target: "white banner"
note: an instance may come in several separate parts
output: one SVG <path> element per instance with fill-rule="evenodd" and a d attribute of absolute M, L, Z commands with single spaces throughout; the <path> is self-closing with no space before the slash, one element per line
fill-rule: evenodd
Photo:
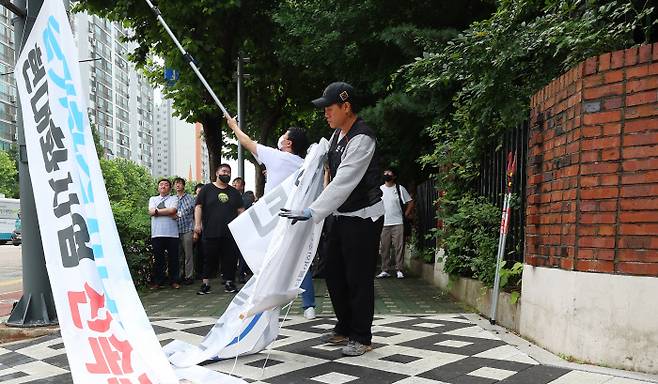
<path fill-rule="evenodd" d="M 21 103 L 30 173 L 47 267 L 61 331 L 74 383 L 142 384 L 155 383 L 179 383 L 177 376 L 213 377 L 212 382 L 241 383 L 245 381 L 232 378 L 220 380 L 224 375 L 201 368 L 174 372 L 161 348 L 137 294 L 124 256 L 104 184 L 86 111 L 85 96 L 81 87 L 78 58 L 68 18 L 62 0 L 49 0 L 44 2 L 15 68 L 15 77 Z"/>
<path fill-rule="evenodd" d="M 277 338 L 279 330 L 278 319 L 280 306 L 291 302 L 301 291 L 299 287 L 315 255 L 323 223 L 302 222 L 292 225 L 290 220 L 278 217 L 280 208 L 303 209 L 318 197 L 323 187 L 324 161 L 329 144 L 325 138 L 320 143 L 311 147 L 301 168 L 232 222 L 229 227 L 247 263 L 255 274 L 234 298 L 227 309 L 198 347 L 176 340 L 164 348 L 172 363 L 179 367 L 188 367 L 206 360 L 218 360 L 261 351 Z"/>

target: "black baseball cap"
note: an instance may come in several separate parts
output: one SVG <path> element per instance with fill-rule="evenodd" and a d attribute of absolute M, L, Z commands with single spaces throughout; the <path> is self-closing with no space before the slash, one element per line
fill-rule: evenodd
<path fill-rule="evenodd" d="M 323 93 L 322 97 L 312 100 L 312 103 L 317 107 L 323 108 L 337 103 L 352 102 L 354 101 L 355 93 L 354 88 L 350 84 L 343 82 L 333 82 L 326 87 Z"/>

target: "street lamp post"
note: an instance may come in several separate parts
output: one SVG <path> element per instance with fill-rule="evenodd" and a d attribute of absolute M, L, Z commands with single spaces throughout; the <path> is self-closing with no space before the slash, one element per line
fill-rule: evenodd
<path fill-rule="evenodd" d="M 244 64 L 249 62 L 249 58 L 242 57 L 242 54 L 238 54 L 237 65 L 237 96 L 238 124 L 241 130 L 245 131 L 246 125 L 244 122 L 245 115 L 244 110 L 245 105 L 244 98 L 244 78 L 249 75 L 244 73 Z M 237 154 L 238 156 L 238 176 L 244 180 L 244 160 L 243 147 L 238 140 Z"/>
<path fill-rule="evenodd" d="M 21 298 L 14 307 L 6 323 L 8 326 L 21 327 L 31 327 L 52 325 L 57 324 L 57 316 L 45 262 L 34 197 L 29 172 L 24 130 L 20 101 L 17 97 L 17 128 L 19 151 L 19 180 L 22 229 L 22 275 L 23 293 Z M 42 4 L 43 0 L 18 0 L 13 3 L 3 0 L 1 5 L 18 15 L 13 19 L 15 43 L 15 59 L 17 60 L 30 33 Z"/>

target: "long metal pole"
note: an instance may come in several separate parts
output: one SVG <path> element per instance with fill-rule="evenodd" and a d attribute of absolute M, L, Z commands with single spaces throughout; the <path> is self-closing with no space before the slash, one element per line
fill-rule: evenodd
<path fill-rule="evenodd" d="M 495 325 L 496 319 L 498 297 L 500 289 L 500 276 L 501 266 L 505 249 L 507 232 L 505 228 L 509 219 L 509 205 L 511 194 L 507 193 L 504 198 L 503 211 L 502 212 L 503 217 L 500 231 L 498 249 L 496 260 L 495 276 L 491 302 L 490 323 Z"/>
<path fill-rule="evenodd" d="M 244 68 L 244 64 L 243 57 L 239 53 L 237 61 L 237 97 L 238 119 L 238 124 L 241 130 L 244 130 L 244 102 L 243 98 L 244 94 L 243 82 Z M 238 157 L 238 176 L 244 180 L 244 161 L 243 148 L 240 142 L 238 141 L 237 153 Z"/>
<path fill-rule="evenodd" d="M 23 295 L 19 301 L 14 307 L 6 323 L 8 326 L 21 327 L 33 327 L 57 324 L 57 316 L 46 266 L 32 186 L 30 178 L 20 100 L 17 98 L 17 127 L 19 151 L 19 178 L 22 236 L 22 273 Z M 24 0 L 19 0 L 14 3 L 19 9 L 25 9 L 27 4 L 27 17 L 17 17 L 13 19 L 15 42 L 15 56 L 17 60 L 28 37 L 44 0 Z"/>
<path fill-rule="evenodd" d="M 216 103 L 220 108 L 225 116 L 229 115 L 226 109 L 207 82 L 204 77 L 200 72 L 196 65 L 192 56 L 184 49 L 163 18 L 159 9 L 149 0 L 145 0 L 149 7 L 152 9 L 160 23 L 164 28 L 181 52 L 197 76 L 203 84 L 212 97 Z"/>
<path fill-rule="evenodd" d="M 508 154 L 506 173 L 506 179 L 507 189 L 504 197 L 498 250 L 497 258 L 496 259 L 494 285 L 492 293 L 490 323 L 495 325 L 499 290 L 500 292 L 500 274 L 503 257 L 505 252 L 506 238 L 508 232 L 511 213 L 511 209 L 510 205 L 511 201 L 513 177 L 516 171 L 516 150 L 513 154 L 510 150 Z"/>

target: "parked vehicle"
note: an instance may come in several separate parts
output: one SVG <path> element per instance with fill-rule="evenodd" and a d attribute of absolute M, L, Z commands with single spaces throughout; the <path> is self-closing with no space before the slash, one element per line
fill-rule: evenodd
<path fill-rule="evenodd" d="M 0 244 L 4 244 L 12 240 L 12 235 L 16 226 L 16 220 L 19 219 L 20 199 L 0 198 Z"/>
<path fill-rule="evenodd" d="M 22 241 L 22 224 L 20 216 L 20 212 L 19 210 L 18 217 L 15 222 L 15 226 L 13 231 L 12 232 L 11 239 L 13 246 L 17 246 L 21 245 Z"/>

